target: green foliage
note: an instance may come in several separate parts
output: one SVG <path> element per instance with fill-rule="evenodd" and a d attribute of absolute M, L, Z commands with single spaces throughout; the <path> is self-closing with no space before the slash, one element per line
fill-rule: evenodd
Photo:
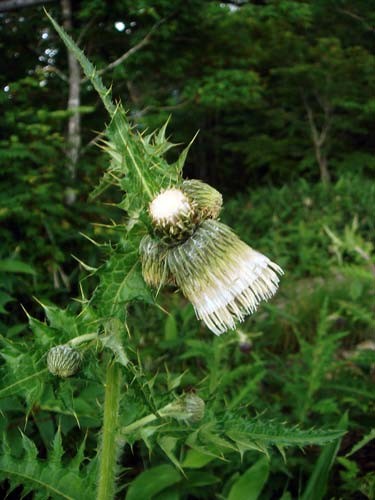
<path fill-rule="evenodd" d="M 64 450 L 62 446 L 60 431 L 54 437 L 47 460 L 38 459 L 38 450 L 34 443 L 22 433 L 22 439 L 23 453 L 21 457 L 12 455 L 12 451 L 7 441 L 3 439 L 2 452 L 0 459 L 0 478 L 8 480 L 10 485 L 9 493 L 21 485 L 23 489 L 22 494 L 26 495 L 35 491 L 35 498 L 45 499 L 52 498 L 76 499 L 81 498 L 88 494 L 92 496 L 95 490 L 96 474 L 95 462 L 91 462 L 87 465 L 83 465 L 84 459 L 85 441 L 80 445 L 75 456 L 67 463 L 63 462 Z"/>
<path fill-rule="evenodd" d="M 264 485 L 268 479 L 269 471 L 269 465 L 266 458 L 261 458 L 240 477 L 234 483 L 229 493 L 228 500 L 256 500 L 259 496 Z"/>
<path fill-rule="evenodd" d="M 304 500 L 320 500 L 324 498 L 327 489 L 329 472 L 332 467 L 340 446 L 340 439 L 335 443 L 333 443 L 326 447 L 321 453 L 316 463 L 305 490 L 301 497 Z M 346 428 L 348 420 L 347 415 L 344 415 L 340 421 L 339 426 L 344 429 Z"/>
<path fill-rule="evenodd" d="M 164 465 L 156 466 L 140 474 L 131 484 L 128 490 L 126 497 L 127 500 L 136 500 L 142 497 L 152 498 L 156 495 L 170 486 L 179 482 L 182 478 L 181 474 L 171 465 L 166 464 Z"/>
<path fill-rule="evenodd" d="M 238 5 L 194 0 L 142 2 L 142 6 L 126 1 L 109 6 L 102 0 L 73 5 L 74 25 L 97 67 L 106 70 L 113 87 L 105 88 L 100 73 L 68 35 L 51 19 L 59 35 L 77 57 L 89 82 L 81 82 L 83 138 L 88 144 L 94 130 L 102 130 L 104 118 L 91 91 L 94 87 L 111 118 L 99 141 L 110 162 L 91 198 L 104 195 L 112 208 L 103 209 L 84 201 L 103 172 L 103 159 L 87 145 L 82 152 L 77 180 L 71 183 L 63 155 L 63 129 L 68 116 L 65 106 L 66 83 L 42 65 L 65 65 L 65 53 L 42 17 L 24 12 L 34 29 L 25 29 L 18 15 L 6 15 L 5 41 L 23 40 L 19 68 L 10 82 L 4 69 L 14 55 L 6 42 L 1 85 L 11 88 L 0 96 L 4 108 L 0 152 L 3 170 L 0 216 L 2 220 L 0 260 L 1 288 L 0 431 L 4 436 L 0 467 L 3 490 L 43 498 L 81 498 L 94 496 L 98 484 L 111 483 L 110 492 L 127 489 L 124 497 L 184 500 L 188 498 L 307 498 L 373 496 L 374 476 L 365 466 L 372 433 L 374 349 L 372 340 L 373 222 L 369 211 L 374 202 L 374 188 L 366 176 L 374 166 L 367 137 L 373 103 L 367 90 L 373 85 L 366 23 L 373 19 L 365 2 L 338 7 L 332 2 L 275 1 Z M 223 220 L 230 223 L 245 241 L 279 262 L 287 271 L 279 296 L 244 323 L 241 330 L 213 340 L 197 323 L 192 310 L 179 295 L 165 291 L 158 296 L 159 309 L 142 279 L 138 258 L 138 243 L 148 229 L 147 204 L 156 191 L 180 181 L 189 146 L 178 155 L 166 134 L 168 111 L 173 113 L 174 136 L 185 144 L 202 128 L 187 165 L 187 176 L 206 177 L 229 192 L 238 186 L 244 191 L 226 200 Z M 55 379 L 45 368 L 48 348 L 62 344 L 72 345 L 82 353 L 82 372 L 64 380 Z M 317 128 L 321 131 L 329 114 L 328 138 L 323 148 L 334 183 L 325 188 L 315 182 L 319 177 L 306 110 L 310 109 Z M 205 417 L 197 423 L 179 419 L 164 409 L 177 404 L 192 390 L 206 401 Z M 137 55 L 109 71 L 104 66 L 140 41 L 156 21 L 152 36 Z M 46 47 L 58 53 L 40 65 L 31 57 L 31 45 L 42 58 Z M 84 273 L 68 262 L 71 252 L 79 256 Z M 27 330 L 17 303 L 25 305 L 31 329 Z M 39 36 L 47 30 L 49 40 L 34 44 L 32 30 Z M 123 18 L 127 31 L 114 33 L 113 24 Z M 338 420 L 349 410 L 346 435 Z M 112 100 L 112 94 L 126 99 L 126 109 Z M 78 194 L 77 203 L 69 205 L 70 189 Z M 67 295 L 81 295 L 66 308 Z M 106 36 L 93 36 L 98 24 Z M 113 368 L 118 377 L 107 377 Z"/>

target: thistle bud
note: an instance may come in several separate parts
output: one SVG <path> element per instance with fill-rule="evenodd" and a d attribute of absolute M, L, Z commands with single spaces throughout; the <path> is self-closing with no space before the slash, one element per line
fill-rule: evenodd
<path fill-rule="evenodd" d="M 243 332 L 241 330 L 237 329 L 238 339 L 239 350 L 243 353 L 245 354 L 249 354 L 252 349 L 253 345 L 253 343 L 249 336 Z"/>
<path fill-rule="evenodd" d="M 185 410 L 187 415 L 186 420 L 193 422 L 197 422 L 201 420 L 204 416 L 205 410 L 205 404 L 204 400 L 195 394 L 191 393 L 186 395 L 185 400 Z"/>
<path fill-rule="evenodd" d="M 223 201 L 221 193 L 212 187 L 210 185 L 198 180 L 187 180 L 182 183 L 181 188 L 188 198 L 194 202 L 200 221 L 211 218 L 215 219 L 218 217 L 221 210 Z"/>
<path fill-rule="evenodd" d="M 172 284 L 174 280 L 168 269 L 166 255 L 168 247 L 161 241 L 153 238 L 149 235 L 145 235 L 141 241 L 139 249 L 141 260 L 143 278 L 148 285 L 154 288 L 158 288 L 162 284 Z"/>
<path fill-rule="evenodd" d="M 163 417 L 170 417 L 174 418 L 178 420 L 183 420 L 189 422 L 198 422 L 203 418 L 205 410 L 205 403 L 203 399 L 193 393 L 189 393 L 181 398 L 169 404 L 159 411 L 159 415 Z"/>
<path fill-rule="evenodd" d="M 47 366 L 49 371 L 54 375 L 64 378 L 74 375 L 79 369 L 81 365 L 81 357 L 80 353 L 76 350 L 67 345 L 58 345 L 50 349 L 47 356 Z"/>

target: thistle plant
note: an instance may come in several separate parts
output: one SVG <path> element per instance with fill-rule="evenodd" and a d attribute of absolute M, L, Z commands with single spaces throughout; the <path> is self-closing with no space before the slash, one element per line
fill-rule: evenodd
<path fill-rule="evenodd" d="M 124 224 L 114 228 L 120 236 L 117 245 L 103 244 L 107 259 L 99 269 L 84 266 L 99 284 L 90 298 L 82 294 L 78 313 L 44 304 L 46 323 L 29 317 L 30 326 L 35 336 L 35 354 L 30 354 L 24 344 L 3 340 L 3 356 L 11 373 L 0 392 L 0 398 L 21 396 L 28 416 L 34 416 L 36 411 L 53 412 L 65 426 L 58 425 L 53 439 L 46 437 L 49 459 L 43 462 L 38 456 L 35 445 L 23 432 L 20 445 L 24 450 L 23 458 L 15 457 L 5 438 L 0 463 L 0 479 L 8 479 L 12 488 L 22 484 L 26 493 L 37 490 L 39 498 L 94 498 L 110 500 L 116 495 L 120 455 L 125 446 L 140 442 L 152 453 L 162 452 L 177 470 L 171 476 L 182 482 L 193 456 L 197 454 L 204 463 L 254 451 L 268 455 L 272 445 L 284 455 L 284 448 L 293 445 L 323 444 L 340 439 L 343 430 L 305 430 L 257 417 L 249 418 L 249 412 L 239 405 L 253 388 L 247 385 L 229 403 L 224 382 L 220 385 L 214 372 L 196 382 L 198 391 L 181 390 L 184 373 L 172 374 L 147 373 L 141 355 L 129 337 L 129 305 L 139 301 L 155 307 L 155 295 L 149 287 L 159 290 L 163 284 L 178 287 L 193 305 L 197 316 L 217 335 L 236 327 L 236 323 L 255 311 L 262 300 L 271 298 L 276 291 L 281 268 L 265 256 L 249 247 L 228 227 L 218 220 L 222 204 L 222 195 L 212 187 L 198 180 L 182 180 L 182 170 L 190 144 L 173 164 L 167 162 L 164 155 L 173 145 L 166 137 L 166 124 L 158 131 L 142 134 L 130 124 L 121 104 L 113 104 L 110 90 L 104 86 L 95 69 L 68 35 L 50 18 L 53 25 L 68 48 L 74 53 L 109 113 L 110 121 L 100 145 L 112 160 L 96 193 L 114 183 L 125 195 L 119 206 L 124 212 Z M 71 461 L 63 460 L 62 429 L 78 429 L 85 425 L 91 438 L 98 440 L 85 464 L 85 439 Z M 222 351 L 237 341 L 228 332 L 210 345 L 202 342 L 199 348 L 219 371 Z M 75 394 L 86 392 L 87 405 L 80 405 L 75 398 Z M 251 375 L 256 381 L 264 375 L 261 370 Z M 131 486 L 127 498 L 136 497 Z"/>

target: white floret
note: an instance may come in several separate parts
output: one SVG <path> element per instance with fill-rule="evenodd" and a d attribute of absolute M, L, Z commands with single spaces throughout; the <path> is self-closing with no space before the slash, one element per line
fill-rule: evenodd
<path fill-rule="evenodd" d="M 149 208 L 152 219 L 157 222 L 165 222 L 172 223 L 180 217 L 181 215 L 188 214 L 190 209 L 190 204 L 188 199 L 184 193 L 180 190 L 175 188 L 170 188 L 158 195 L 152 202 Z"/>

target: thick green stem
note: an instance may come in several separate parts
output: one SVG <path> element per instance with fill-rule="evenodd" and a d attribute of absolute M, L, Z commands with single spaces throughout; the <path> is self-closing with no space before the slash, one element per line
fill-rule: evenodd
<path fill-rule="evenodd" d="M 122 434 L 126 434 L 138 429 L 138 428 L 143 426 L 157 419 L 159 417 L 158 416 L 154 414 L 150 414 L 122 428 L 121 431 Z"/>
<path fill-rule="evenodd" d="M 105 390 L 104 413 L 102 433 L 102 440 L 99 461 L 99 478 L 97 494 L 97 500 L 110 500 L 114 499 L 115 489 L 116 464 L 118 443 L 117 441 L 120 394 L 121 373 L 119 364 L 112 361 L 110 361 L 107 367 Z"/>

